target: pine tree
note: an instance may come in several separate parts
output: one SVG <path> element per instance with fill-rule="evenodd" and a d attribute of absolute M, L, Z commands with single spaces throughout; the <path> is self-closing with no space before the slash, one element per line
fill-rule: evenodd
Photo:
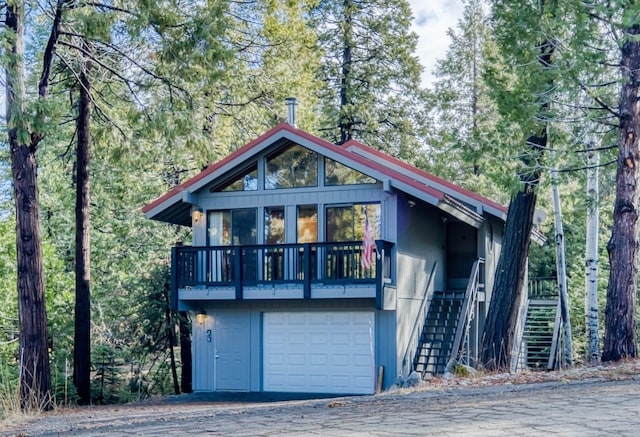
<path fill-rule="evenodd" d="M 617 5 L 622 11 L 622 23 L 617 23 L 620 34 L 620 42 L 622 83 L 618 113 L 620 118 L 617 165 L 616 172 L 616 195 L 613 213 L 613 224 L 611 236 L 607 246 L 609 255 L 610 269 L 605 316 L 605 333 L 602 360 L 607 361 L 615 361 L 625 358 L 635 358 L 637 354 L 637 329 L 635 315 L 637 296 L 638 254 L 638 219 L 640 174 L 638 170 L 640 163 L 640 104 L 638 97 L 640 90 L 640 25 L 638 21 L 639 5 L 622 2 Z M 611 9 L 612 23 L 618 12 Z"/>
<path fill-rule="evenodd" d="M 53 11 L 49 37 L 43 51 L 39 79 L 35 93 L 37 99 L 29 108 L 25 80 L 25 59 L 24 55 L 25 15 L 26 2 L 13 2 L 5 5 L 3 29 L 6 103 L 6 121 L 11 161 L 16 215 L 17 279 L 19 323 L 20 329 L 20 391 L 21 405 L 25 408 L 51 409 L 53 405 L 48 346 L 48 338 L 40 218 L 37 150 L 45 135 L 49 116 L 47 108 L 52 64 L 57 43 L 63 14 L 69 2 L 64 0 L 57 0 Z"/>
<path fill-rule="evenodd" d="M 323 85 L 320 96 L 322 115 L 319 131 L 322 136 L 332 142 L 341 143 L 354 139 L 411 161 L 423 146 L 424 108 L 424 93 L 420 86 L 421 68 L 415 54 L 417 35 L 410 31 L 411 12 L 407 0 L 379 0 L 364 2 L 353 0 L 327 0 L 321 2 L 312 12 L 312 25 L 318 30 L 320 47 L 322 51 L 322 66 L 318 73 Z"/>
<path fill-rule="evenodd" d="M 553 38 L 555 30 L 555 2 L 544 2 L 532 5 L 515 2 L 494 2 L 493 14 L 497 22 L 495 33 L 502 54 L 507 64 L 512 66 L 514 83 L 498 88 L 498 101 L 504 116 L 513 111 L 510 119 L 519 123 L 522 136 L 511 146 L 520 157 L 522 164 L 518 172 L 519 184 L 518 190 L 511 198 L 507 215 L 503 241 L 489 308 L 482 338 L 481 361 L 486 368 L 495 370 L 509 368 L 514 341 L 519 304 L 523 290 L 533 219 L 545 150 L 548 146 L 548 121 L 551 117 L 551 98 L 556 73 L 554 56 L 555 50 Z"/>
<path fill-rule="evenodd" d="M 498 127 L 500 120 L 497 105 L 493 100 L 484 77 L 488 69 L 500 69 L 502 63 L 491 35 L 491 28 L 487 2 L 483 0 L 466 1 L 462 17 L 454 28 L 450 28 L 447 33 L 451 41 L 444 58 L 437 61 L 435 72 L 435 79 L 428 101 L 429 115 L 433 125 L 428 133 L 429 153 L 423 156 L 423 166 L 431 169 L 440 176 L 494 199 L 506 199 L 502 186 L 512 164 L 506 159 L 508 155 L 499 145 L 504 144 L 508 133 L 502 134 Z"/>

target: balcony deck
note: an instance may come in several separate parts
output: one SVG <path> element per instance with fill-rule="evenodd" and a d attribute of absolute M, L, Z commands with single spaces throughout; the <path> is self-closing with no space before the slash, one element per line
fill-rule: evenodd
<path fill-rule="evenodd" d="M 382 289 L 385 284 L 391 284 L 395 269 L 392 253 L 393 244 L 379 239 L 372 250 L 370 266 L 363 262 L 363 242 L 344 242 L 243 246 L 174 247 L 172 251 L 172 306 L 177 307 L 178 301 L 216 300 L 282 299 L 376 298 L 377 302 L 381 300 Z"/>

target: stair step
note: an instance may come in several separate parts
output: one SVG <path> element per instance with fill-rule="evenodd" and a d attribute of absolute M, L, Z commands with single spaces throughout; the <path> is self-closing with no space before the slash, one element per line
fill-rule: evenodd
<path fill-rule="evenodd" d="M 552 349 L 554 336 L 558 302 L 557 298 L 549 299 L 533 299 L 529 300 L 525 323 L 522 333 L 521 342 L 522 340 L 520 363 L 525 366 L 534 370 L 542 370 L 548 368 L 548 363 Z"/>
<path fill-rule="evenodd" d="M 461 289 L 434 291 L 421 332 L 413 364 L 416 371 L 435 374 L 443 373 L 450 356 L 458 325 L 466 290 Z"/>

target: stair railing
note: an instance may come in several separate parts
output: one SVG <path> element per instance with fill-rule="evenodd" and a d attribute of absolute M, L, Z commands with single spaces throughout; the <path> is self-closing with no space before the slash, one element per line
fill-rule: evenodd
<path fill-rule="evenodd" d="M 554 370 L 556 362 L 556 358 L 559 348 L 559 340 L 561 329 L 562 322 L 561 307 L 561 300 L 558 296 L 558 304 L 556 310 L 556 315 L 554 323 L 554 328 L 552 342 L 549 359 L 547 367 L 547 370 Z"/>
<path fill-rule="evenodd" d="M 415 359 L 410 355 L 412 351 L 417 351 L 419 345 L 420 337 L 427 314 L 428 307 L 427 303 L 431 295 L 429 290 L 435 279 L 435 272 L 437 265 L 437 259 L 433 264 L 426 285 L 420 308 L 416 316 L 411 333 L 411 337 L 408 342 L 403 358 L 403 372 L 409 362 L 409 370 L 411 371 L 415 370 L 414 365 Z"/>
<path fill-rule="evenodd" d="M 472 321 L 477 318 L 475 311 L 479 289 L 484 285 L 480 283 L 480 266 L 485 264 L 484 258 L 478 258 L 473 264 L 465 293 L 465 297 L 463 302 L 454 340 L 451 351 L 451 357 L 459 359 L 460 346 L 463 338 L 467 339 L 470 333 L 471 325 Z M 467 349 L 462 353 L 466 358 L 467 363 L 469 363 L 471 352 Z M 476 356 L 473 361 L 478 361 Z"/>
<path fill-rule="evenodd" d="M 558 301 L 556 312 L 552 342 L 549 358 L 547 365 L 547 370 L 553 370 L 555 367 L 560 344 L 560 333 L 562 328 L 561 311 L 561 303 L 556 291 L 545 284 L 556 278 L 531 278 L 528 283 L 521 303 L 517 326 L 514 334 L 515 338 L 514 345 L 512 350 L 510 371 L 514 373 L 524 369 L 526 367 L 525 350 L 523 346 L 524 340 L 524 332 L 527 319 L 529 304 L 531 298 L 543 298 L 552 296 L 557 297 Z"/>
<path fill-rule="evenodd" d="M 523 302 L 521 303 L 514 335 L 515 337 L 514 345 L 512 350 L 510 370 L 512 374 L 520 370 L 524 367 L 523 348 L 523 339 L 529 304 L 529 299 L 526 293 L 524 293 Z"/>

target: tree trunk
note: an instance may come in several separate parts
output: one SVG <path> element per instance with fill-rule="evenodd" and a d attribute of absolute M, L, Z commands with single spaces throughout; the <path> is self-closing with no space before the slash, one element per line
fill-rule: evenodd
<path fill-rule="evenodd" d="M 18 306 L 20 330 L 19 336 L 20 348 L 19 354 L 20 376 L 20 399 L 22 408 L 35 408 L 48 410 L 53 407 L 51 389 L 45 292 L 39 214 L 39 199 L 37 175 L 37 159 L 36 154 L 38 138 L 29 134 L 21 119 L 25 111 L 23 100 L 25 95 L 23 53 L 23 27 L 24 11 L 22 3 L 11 3 L 5 6 L 5 23 L 8 32 L 12 33 L 7 50 L 10 54 L 6 58 L 6 115 L 16 211 L 17 280 Z"/>
<path fill-rule="evenodd" d="M 170 292 L 170 284 L 166 282 L 163 288 L 163 293 L 165 301 L 165 316 L 167 340 L 170 354 L 171 369 L 174 391 L 176 395 L 180 394 L 180 386 L 178 381 L 177 370 L 174 348 L 175 344 L 174 338 L 175 332 L 175 325 L 172 317 L 172 313 L 170 307 L 170 300 L 169 296 Z"/>
<path fill-rule="evenodd" d="M 192 359 L 191 338 L 191 334 L 189 317 L 189 313 L 185 311 L 178 312 L 180 339 L 180 351 L 182 367 L 181 378 L 181 388 L 183 393 L 192 393 Z"/>
<path fill-rule="evenodd" d="M 517 193 L 510 202 L 505 229 L 505 236 L 498 263 L 491 301 L 482 339 L 481 358 L 484 367 L 489 370 L 496 370 L 509 369 L 518 315 L 518 307 L 523 289 L 527 264 L 527 257 L 530 244 L 530 237 L 536 201 L 536 195 L 532 187 L 526 186 L 524 190 Z"/>
<path fill-rule="evenodd" d="M 37 173 L 37 159 L 29 146 L 17 142 L 12 128 L 9 133 L 16 208 L 17 236 L 18 304 L 20 331 L 20 391 L 21 403 L 24 408 L 36 408 L 51 409 L 52 405 L 45 292 L 39 217 Z"/>
<path fill-rule="evenodd" d="M 497 267 L 491 299 L 481 345 L 481 361 L 484 367 L 490 370 L 509 370 L 519 310 L 518 304 L 521 302 L 527 268 L 528 255 L 536 201 L 535 189 L 539 185 L 540 175 L 540 161 L 548 143 L 548 131 L 546 122 L 541 122 L 539 132 L 527 138 L 527 147 L 522 158 L 525 166 L 524 172 L 519 175 L 524 188 L 511 200 L 506 220 L 503 243 Z M 552 68 L 553 45 L 548 39 L 539 45 L 538 68 L 541 73 Z M 543 100 L 539 106 L 539 113 L 543 118 L 548 116 L 550 104 L 548 100 Z M 550 80 L 546 84 L 546 89 L 551 89 L 554 83 Z"/>
<path fill-rule="evenodd" d="M 599 317 L 598 294 L 598 248 L 599 218 L 598 193 L 599 189 L 598 180 L 599 152 L 591 150 L 588 154 L 587 185 L 587 204 L 586 247 L 585 304 L 586 330 L 587 334 L 586 357 L 588 363 L 593 366 L 598 364 L 600 355 L 599 344 Z M 591 149 L 595 147 L 593 141 L 589 141 L 588 148 Z"/>
<path fill-rule="evenodd" d="M 90 184 L 89 178 L 90 158 L 90 136 L 91 102 L 90 88 L 91 84 L 89 76 L 91 61 L 85 60 L 80 76 L 80 92 L 78 116 L 76 123 L 77 129 L 76 204 L 75 210 L 76 220 L 75 255 L 76 296 L 75 303 L 74 360 L 74 367 L 73 380 L 77 390 L 80 404 L 89 404 L 91 400 L 90 383 L 91 350 L 90 345 L 91 318 L 90 305 Z M 83 44 L 84 50 L 89 50 L 88 44 Z"/>
<path fill-rule="evenodd" d="M 554 208 L 554 221 L 556 252 L 557 282 L 561 307 L 562 325 L 563 329 L 562 336 L 563 341 L 562 360 L 561 360 L 563 366 L 573 367 L 573 355 L 572 334 L 570 316 L 570 309 L 567 280 L 567 275 L 565 255 L 564 233 L 563 228 L 561 206 L 557 180 L 558 178 L 557 172 L 554 168 L 551 172 L 552 186 L 552 192 Z"/>
<path fill-rule="evenodd" d="M 622 86 L 620 101 L 620 131 L 618 149 L 616 184 L 616 197 L 613 214 L 613 223 L 612 234 L 607 246 L 610 264 L 610 270 L 605 313 L 605 331 L 602 361 L 617 361 L 624 358 L 637 356 L 637 338 L 635 317 L 638 243 L 638 166 L 640 162 L 640 104 L 638 97 L 640 86 L 640 25 L 637 24 L 627 30 L 627 38 L 622 47 L 623 76 L 625 80 Z"/>
<path fill-rule="evenodd" d="M 344 0 L 343 6 L 344 10 L 343 37 L 343 51 L 342 70 L 340 90 L 340 98 L 339 125 L 340 137 L 339 144 L 343 144 L 353 138 L 353 118 L 351 104 L 352 100 L 348 94 L 352 92 L 351 85 L 352 52 L 353 38 L 352 10 L 354 6 L 352 0 Z"/>

